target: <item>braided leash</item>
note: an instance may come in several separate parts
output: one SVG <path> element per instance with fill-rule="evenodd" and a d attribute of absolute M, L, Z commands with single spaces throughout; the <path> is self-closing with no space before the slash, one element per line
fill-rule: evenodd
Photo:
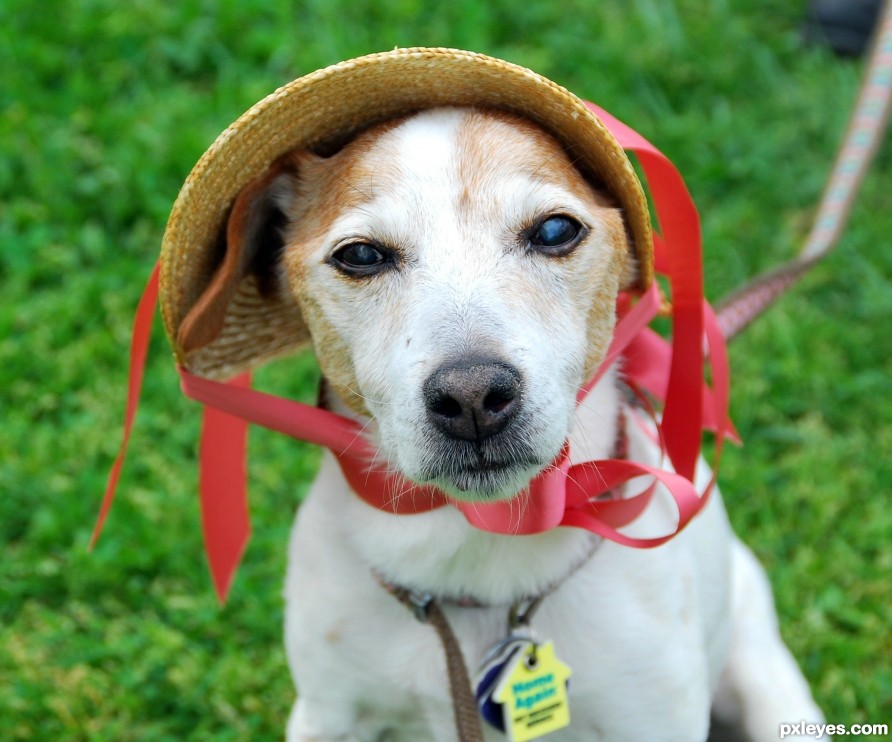
<path fill-rule="evenodd" d="M 470 682 L 470 677 L 457 639 L 449 624 L 440 604 L 428 593 L 421 593 L 394 585 L 386 581 L 379 575 L 374 573 L 375 578 L 387 592 L 412 611 L 416 619 L 431 626 L 436 632 L 442 646 L 446 660 L 448 682 L 458 742 L 483 742 L 482 721 L 478 711 L 475 695 Z"/>
<path fill-rule="evenodd" d="M 844 229 L 860 185 L 876 152 L 889 117 L 892 100 L 892 0 L 885 0 L 870 58 L 856 105 L 811 230 L 799 255 L 790 261 L 755 278 L 717 304 L 719 324 L 726 339 L 731 340 L 765 311 L 791 286 L 832 250 Z"/>
<path fill-rule="evenodd" d="M 432 600 L 428 608 L 428 621 L 437 633 L 443 647 L 447 664 L 447 673 L 457 733 L 459 742 L 483 742 L 482 722 L 478 710 L 475 696 L 469 680 L 469 675 L 457 640 L 439 604 Z"/>

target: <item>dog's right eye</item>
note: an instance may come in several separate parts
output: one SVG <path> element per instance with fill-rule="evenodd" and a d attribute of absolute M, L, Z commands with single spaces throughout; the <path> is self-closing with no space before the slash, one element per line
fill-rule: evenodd
<path fill-rule="evenodd" d="M 394 260 L 391 252 L 379 246 L 364 242 L 355 242 L 340 248 L 332 254 L 329 262 L 336 268 L 347 275 L 360 277 L 372 275 L 393 264 Z"/>

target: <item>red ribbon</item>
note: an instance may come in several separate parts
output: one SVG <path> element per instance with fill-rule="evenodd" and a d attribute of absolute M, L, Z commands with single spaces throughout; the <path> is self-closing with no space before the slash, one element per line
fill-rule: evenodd
<path fill-rule="evenodd" d="M 138 305 L 134 321 L 131 341 L 128 392 L 122 440 L 117 456 L 108 477 L 107 484 L 100 510 L 89 545 L 90 550 L 94 547 L 103 527 L 114 497 L 126 453 L 133 424 L 138 407 L 151 331 L 151 327 L 157 302 L 160 264 L 155 264 Z"/>
<path fill-rule="evenodd" d="M 539 533 L 558 526 L 581 527 L 624 545 L 642 548 L 656 547 L 678 534 L 704 506 L 715 483 L 715 475 L 700 495 L 692 485 L 704 428 L 716 432 L 717 440 L 713 470 L 717 473 L 724 437 L 737 438 L 728 418 L 729 374 L 725 343 L 713 312 L 703 296 L 701 241 L 698 214 L 680 176 L 669 160 L 637 133 L 595 105 L 587 103 L 625 149 L 637 154 L 651 191 L 663 238 L 655 234 L 655 265 L 670 281 L 672 308 L 672 345 L 647 327 L 659 311 L 660 297 L 656 282 L 636 303 L 622 296 L 617 310 L 620 316 L 611 346 L 597 374 L 578 395 L 579 403 L 618 357 L 625 356 L 624 375 L 637 394 L 643 390 L 665 405 L 662 424 L 654 418 L 659 439 L 674 472 L 625 460 L 588 461 L 571 466 L 569 447 L 518 496 L 525 502 L 468 503 L 453 501 L 434 487 L 417 485 L 392 472 L 370 465 L 375 453 L 356 422 L 327 411 L 252 390 L 248 374 L 222 384 L 179 370 L 183 394 L 204 404 L 200 454 L 200 495 L 205 546 L 218 599 L 224 602 L 250 535 L 245 472 L 247 427 L 249 422 L 328 447 L 335 455 L 348 482 L 359 497 L 376 508 L 405 515 L 450 505 L 459 509 L 473 526 L 492 532 L 514 534 Z M 103 526 L 115 492 L 136 412 L 158 289 L 157 265 L 140 300 L 134 325 L 127 407 L 121 448 L 112 469 L 91 543 L 92 548 Z M 632 538 L 617 530 L 633 522 L 653 499 L 657 483 L 663 484 L 676 503 L 679 515 L 674 530 L 656 538 Z M 641 476 L 653 477 L 653 484 L 637 495 L 613 501 L 597 498 Z M 713 388 L 705 384 L 706 353 L 712 366 Z"/>

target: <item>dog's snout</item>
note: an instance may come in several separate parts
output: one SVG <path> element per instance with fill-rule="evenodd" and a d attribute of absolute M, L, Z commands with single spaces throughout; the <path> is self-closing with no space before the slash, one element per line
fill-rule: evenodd
<path fill-rule="evenodd" d="M 464 440 L 480 442 L 502 431 L 516 414 L 520 406 L 521 377 L 518 371 L 509 365 L 496 361 L 467 360 L 442 366 L 431 374 L 424 384 L 423 392 L 429 418 L 437 428 L 450 437 Z"/>

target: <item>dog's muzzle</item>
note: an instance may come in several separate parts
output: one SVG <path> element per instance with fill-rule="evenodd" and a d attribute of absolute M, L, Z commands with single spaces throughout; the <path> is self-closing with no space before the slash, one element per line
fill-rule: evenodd
<path fill-rule="evenodd" d="M 523 409 L 524 387 L 523 377 L 517 368 L 499 358 L 468 356 L 443 364 L 434 370 L 422 385 L 422 395 L 432 436 L 427 437 L 433 453 L 423 473 L 423 480 L 457 488 L 459 492 L 487 498 L 497 495 L 512 496 L 546 461 L 541 461 L 529 439 L 528 425 L 524 421 Z"/>

